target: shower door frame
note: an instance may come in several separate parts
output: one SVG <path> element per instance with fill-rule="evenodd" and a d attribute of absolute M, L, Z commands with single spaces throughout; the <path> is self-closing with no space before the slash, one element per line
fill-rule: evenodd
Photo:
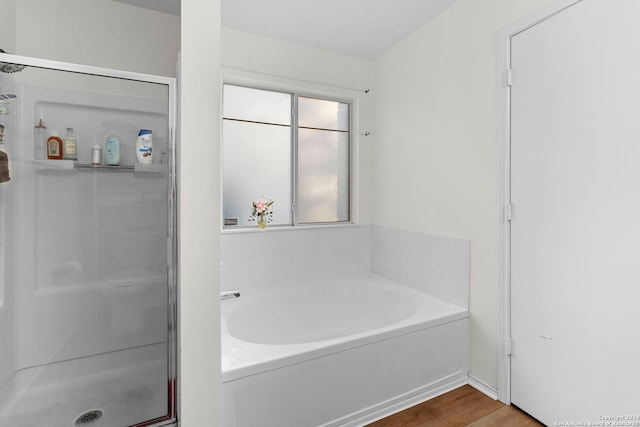
<path fill-rule="evenodd" d="M 177 328 L 178 317 L 177 312 L 177 197 L 176 172 L 176 140 L 175 135 L 177 116 L 177 78 L 85 65 L 37 58 L 4 53 L 0 53 L 0 62 L 11 63 L 30 67 L 88 75 L 164 85 L 168 88 L 168 148 L 169 160 L 168 207 L 167 262 L 168 269 L 167 276 L 168 280 L 167 331 L 167 346 L 168 414 L 162 417 L 142 422 L 131 427 L 143 427 L 176 425 L 177 419 L 177 349 L 178 345 Z"/>

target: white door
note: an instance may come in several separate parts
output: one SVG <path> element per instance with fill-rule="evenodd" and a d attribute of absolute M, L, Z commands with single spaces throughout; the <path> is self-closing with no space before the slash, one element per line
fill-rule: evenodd
<path fill-rule="evenodd" d="M 640 0 L 584 0 L 511 38 L 512 95 L 511 112 L 511 201 L 513 205 L 511 228 L 511 320 L 513 350 L 511 360 L 511 401 L 549 426 L 568 422 L 603 425 L 613 417 L 628 416 L 627 425 L 640 426 Z"/>

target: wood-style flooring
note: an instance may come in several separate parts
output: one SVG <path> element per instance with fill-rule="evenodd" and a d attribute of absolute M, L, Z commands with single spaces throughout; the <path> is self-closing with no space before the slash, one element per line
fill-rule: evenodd
<path fill-rule="evenodd" d="M 492 399 L 469 385 L 466 385 L 452 391 L 368 425 L 367 427 L 459 427 L 467 426 L 478 427 L 518 427 L 522 426 L 529 427 L 543 426 L 539 422 L 513 406 L 508 406 Z"/>

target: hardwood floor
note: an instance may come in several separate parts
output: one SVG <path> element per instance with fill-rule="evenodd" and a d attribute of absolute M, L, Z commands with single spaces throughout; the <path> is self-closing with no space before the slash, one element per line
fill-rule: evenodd
<path fill-rule="evenodd" d="M 528 427 L 543 426 L 540 423 L 515 407 L 506 405 L 492 399 L 469 385 L 466 385 L 452 391 L 393 415 L 368 425 L 367 427 L 458 427 L 466 426 L 477 427 L 518 427 L 523 426 Z"/>

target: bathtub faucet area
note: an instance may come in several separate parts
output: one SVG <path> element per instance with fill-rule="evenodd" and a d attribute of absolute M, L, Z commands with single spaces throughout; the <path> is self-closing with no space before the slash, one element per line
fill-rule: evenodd
<path fill-rule="evenodd" d="M 235 298 L 239 298 L 240 296 L 240 292 L 236 291 L 224 291 L 220 293 L 221 300 L 223 300 Z"/>

